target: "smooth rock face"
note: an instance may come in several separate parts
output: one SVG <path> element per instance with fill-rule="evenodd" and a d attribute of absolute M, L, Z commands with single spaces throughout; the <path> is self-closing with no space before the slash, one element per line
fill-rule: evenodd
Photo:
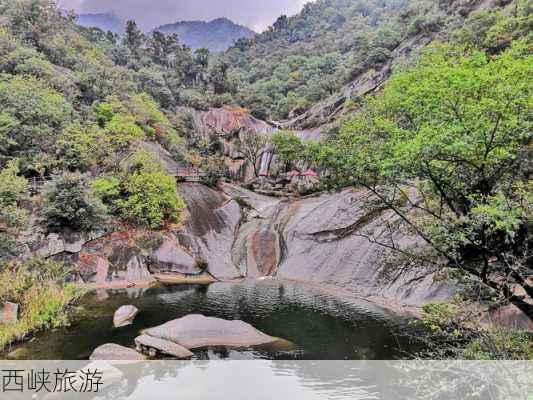
<path fill-rule="evenodd" d="M 127 305 L 121 307 L 115 312 L 113 320 L 115 328 L 123 327 L 132 324 L 135 317 L 138 314 L 139 310 L 135 307 L 131 305 Z"/>
<path fill-rule="evenodd" d="M 182 245 L 188 242 L 191 252 L 204 259 L 208 262 L 208 270 L 216 279 L 230 279 L 240 277 L 240 272 L 232 262 L 230 250 L 235 239 L 235 233 L 242 217 L 242 212 L 237 202 L 228 198 L 221 193 L 200 184 L 184 183 L 178 186 L 179 192 L 187 205 L 188 214 L 184 232 L 181 232 L 179 238 Z"/>
<path fill-rule="evenodd" d="M 418 305 L 431 301 L 447 299 L 452 295 L 447 285 L 433 281 L 433 276 L 423 269 L 402 274 L 394 279 L 386 279 L 387 263 L 394 256 L 384 247 L 371 242 L 364 236 L 371 232 L 378 238 L 387 236 L 383 227 L 396 220 L 391 212 L 379 210 L 371 211 L 364 206 L 371 196 L 364 190 L 347 189 L 339 193 L 295 200 L 277 199 L 256 194 L 230 184 L 221 184 L 221 189 L 229 196 L 245 200 L 253 210 L 241 224 L 232 248 L 232 259 L 243 275 L 254 277 L 272 276 L 316 284 L 327 285 L 368 296 L 380 296 L 401 304 Z M 406 248 L 419 245 L 415 239 L 398 233 L 395 238 L 395 243 Z"/>
<path fill-rule="evenodd" d="M 101 346 L 94 350 L 90 357 L 90 361 L 100 361 L 98 360 L 107 361 L 141 361 L 146 359 L 145 356 L 132 349 L 128 348 L 115 344 L 105 344 Z"/>
<path fill-rule="evenodd" d="M 232 321 L 211 317 L 196 314 L 192 314 L 166 323 L 160 326 L 145 330 L 144 334 L 157 338 L 177 343 L 189 349 L 201 348 L 214 346 L 235 347 L 247 347 L 260 345 L 275 342 L 280 339 L 265 334 L 259 331 L 252 326 L 242 321 L 236 320 Z"/>
<path fill-rule="evenodd" d="M 3 324 L 13 324 L 17 322 L 18 320 L 19 309 L 19 305 L 14 303 L 6 302 L 6 304 L 5 302 L 0 310 L 0 323 Z"/>
<path fill-rule="evenodd" d="M 156 269 L 160 272 L 174 272 L 185 274 L 200 274 L 202 271 L 195 267 L 195 259 L 181 247 L 178 240 L 174 237 L 166 240 L 163 243 L 150 257 L 151 261 L 151 268 L 152 272 Z"/>
<path fill-rule="evenodd" d="M 181 359 L 186 359 L 191 357 L 194 355 L 191 351 L 184 347 L 174 342 L 167 340 L 147 335 L 141 335 L 135 339 L 136 346 L 139 351 L 146 351 L 153 354 L 153 348 L 158 352 L 175 357 Z"/>
<path fill-rule="evenodd" d="M 127 281 L 152 281 L 153 279 L 143 259 L 139 256 L 133 256 L 127 264 L 126 278 Z"/>

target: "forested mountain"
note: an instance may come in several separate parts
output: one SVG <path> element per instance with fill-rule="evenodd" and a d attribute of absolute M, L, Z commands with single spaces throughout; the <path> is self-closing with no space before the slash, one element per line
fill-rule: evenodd
<path fill-rule="evenodd" d="M 105 32 L 110 31 L 114 33 L 121 33 L 124 31 L 125 25 L 123 21 L 119 17 L 112 13 L 100 13 L 96 14 L 79 14 L 76 21 L 79 25 L 84 27 L 91 28 L 99 28 Z"/>
<path fill-rule="evenodd" d="M 177 34 L 181 41 L 189 46 L 194 50 L 201 48 L 206 48 L 212 51 L 222 51 L 227 49 L 231 46 L 238 40 L 242 38 L 250 38 L 254 36 L 255 32 L 245 26 L 239 25 L 226 18 L 219 18 L 209 22 L 201 21 L 185 21 L 159 26 L 153 30 L 166 34 Z"/>

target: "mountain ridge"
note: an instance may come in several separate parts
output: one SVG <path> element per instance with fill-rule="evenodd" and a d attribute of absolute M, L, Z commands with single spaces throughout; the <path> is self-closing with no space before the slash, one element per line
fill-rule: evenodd
<path fill-rule="evenodd" d="M 220 17 L 209 21 L 193 20 L 183 21 L 179 21 L 175 23 L 160 25 L 153 30 L 161 33 L 170 34 L 177 33 L 181 41 L 194 49 L 203 48 L 207 48 L 212 51 L 223 51 L 229 48 L 238 40 L 244 38 L 251 38 L 257 33 L 245 26 L 236 23 L 229 19 L 224 17 Z"/>
<path fill-rule="evenodd" d="M 85 13 L 77 15 L 77 23 L 81 26 L 88 28 L 94 27 L 102 29 L 104 31 L 110 31 L 114 33 L 120 33 L 124 31 L 125 27 L 125 23 L 120 17 L 110 11 L 109 13 Z"/>

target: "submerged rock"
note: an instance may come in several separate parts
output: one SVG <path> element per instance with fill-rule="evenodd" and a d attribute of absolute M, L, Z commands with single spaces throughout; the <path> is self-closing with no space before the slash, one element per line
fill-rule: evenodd
<path fill-rule="evenodd" d="M 147 335 L 141 335 L 134 340 L 138 351 L 146 352 L 153 357 L 160 353 L 180 359 L 186 359 L 192 357 L 194 354 L 186 348 L 172 341 L 159 338 Z"/>
<path fill-rule="evenodd" d="M 108 361 L 141 361 L 146 359 L 145 356 L 132 349 L 122 346 L 116 344 L 108 343 L 110 344 L 105 344 L 95 349 L 91 355 L 90 358 L 91 361 L 97 361 L 101 360 Z"/>
<path fill-rule="evenodd" d="M 121 306 L 115 313 L 114 316 L 113 321 L 115 328 L 120 328 L 132 324 L 135 317 L 138 313 L 140 311 L 135 307 L 131 305 Z"/>
<path fill-rule="evenodd" d="M 232 321 L 211 317 L 196 314 L 192 314 L 166 323 L 160 326 L 148 329 L 143 332 L 146 335 L 175 343 L 187 348 L 192 349 L 210 347 L 233 347 L 233 348 L 257 346 L 275 342 L 280 339 L 270 336 L 256 329 L 251 325 L 239 320 Z"/>

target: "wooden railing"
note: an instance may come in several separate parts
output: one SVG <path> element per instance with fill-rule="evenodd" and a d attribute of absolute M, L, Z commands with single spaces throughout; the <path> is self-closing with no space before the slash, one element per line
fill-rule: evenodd
<path fill-rule="evenodd" d="M 45 176 L 43 177 L 33 177 L 28 179 L 28 191 L 31 196 L 39 194 L 42 190 L 42 188 L 45 184 L 51 180 L 51 176 Z"/>
<path fill-rule="evenodd" d="M 193 167 L 190 167 L 186 168 L 178 168 L 176 172 L 176 176 L 178 180 L 180 180 L 188 182 L 200 182 L 203 177 L 207 176 L 207 174 L 203 171 L 198 168 Z"/>

